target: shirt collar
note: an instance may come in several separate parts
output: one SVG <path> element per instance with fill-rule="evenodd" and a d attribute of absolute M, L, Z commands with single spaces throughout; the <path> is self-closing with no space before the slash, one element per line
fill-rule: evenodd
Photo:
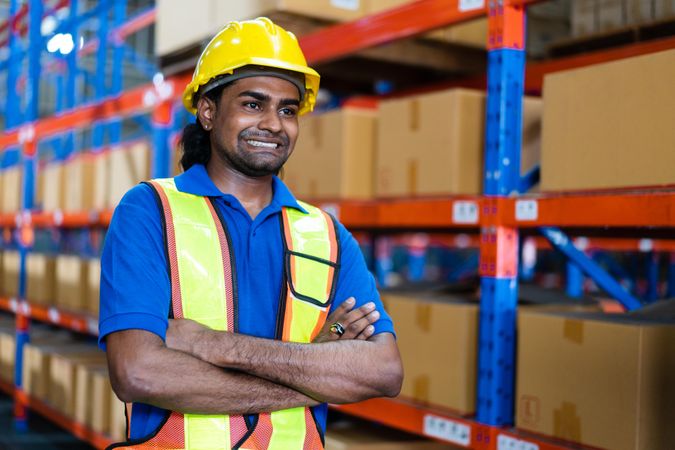
<path fill-rule="evenodd" d="M 221 192 L 209 176 L 204 165 L 200 164 L 194 164 L 185 172 L 175 177 L 176 186 L 179 191 L 195 195 L 211 197 L 221 197 L 226 199 L 235 196 Z M 301 206 L 283 181 L 274 175 L 272 182 L 273 194 L 272 203 L 282 207 L 291 207 L 299 210 L 305 213 L 309 212 Z"/>

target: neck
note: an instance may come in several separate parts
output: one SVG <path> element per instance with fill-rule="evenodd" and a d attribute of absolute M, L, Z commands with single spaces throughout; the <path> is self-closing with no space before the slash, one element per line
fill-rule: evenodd
<path fill-rule="evenodd" d="M 272 185 L 273 176 L 269 175 L 261 177 L 249 177 L 235 170 L 231 167 L 219 161 L 219 158 L 212 157 L 206 167 L 208 175 L 221 192 L 232 195 L 237 198 L 242 205 L 253 219 L 271 202 L 273 196 Z"/>

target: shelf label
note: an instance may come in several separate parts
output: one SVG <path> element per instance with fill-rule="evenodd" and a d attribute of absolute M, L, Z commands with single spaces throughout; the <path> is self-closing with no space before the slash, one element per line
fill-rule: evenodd
<path fill-rule="evenodd" d="M 453 203 L 453 223 L 460 224 L 477 224 L 479 220 L 479 208 L 477 203 L 473 201 L 457 201 Z"/>
<path fill-rule="evenodd" d="M 428 414 L 424 416 L 424 427 L 423 431 L 425 435 L 447 441 L 458 445 L 469 446 L 471 442 L 471 429 L 468 425 L 444 418 Z"/>
<path fill-rule="evenodd" d="M 12 312 L 15 313 L 17 312 L 17 308 L 18 302 L 16 299 L 17 298 L 11 298 L 9 302 L 9 307 Z"/>
<path fill-rule="evenodd" d="M 484 8 L 485 4 L 485 0 L 460 0 L 459 3 L 459 11 L 466 11 Z"/>
<path fill-rule="evenodd" d="M 534 221 L 538 219 L 538 204 L 536 200 L 517 200 L 515 206 L 515 216 L 517 221 Z"/>
<path fill-rule="evenodd" d="M 497 450 L 539 450 L 539 446 L 537 444 L 531 443 L 511 437 L 506 435 L 500 434 L 497 441 Z"/>
<path fill-rule="evenodd" d="M 53 323 L 59 323 L 60 319 L 60 315 L 59 311 L 55 308 L 49 308 L 48 312 L 48 316 L 49 320 Z"/>
<path fill-rule="evenodd" d="M 330 2 L 332 6 L 334 6 L 338 8 L 356 11 L 358 10 L 360 5 L 360 1 L 358 0 L 331 0 Z"/>
<path fill-rule="evenodd" d="M 92 318 L 88 318 L 87 321 L 87 329 L 90 334 L 94 335 L 98 335 L 98 321 Z"/>
<path fill-rule="evenodd" d="M 653 241 L 650 239 L 640 239 L 639 243 L 638 244 L 638 248 L 640 252 L 649 252 L 653 250 L 654 246 Z"/>

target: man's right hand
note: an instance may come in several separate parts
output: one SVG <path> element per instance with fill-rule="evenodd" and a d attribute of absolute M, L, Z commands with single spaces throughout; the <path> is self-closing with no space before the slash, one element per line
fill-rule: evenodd
<path fill-rule="evenodd" d="M 318 335 L 314 338 L 313 343 L 319 343 L 338 340 L 351 339 L 366 340 L 371 337 L 374 331 L 374 323 L 380 318 L 380 313 L 375 308 L 375 304 L 371 302 L 354 309 L 355 299 L 350 297 L 339 306 L 333 313 L 329 315 L 323 327 Z M 344 327 L 345 331 L 342 337 L 335 333 L 331 332 L 330 328 L 335 323 L 339 323 Z"/>

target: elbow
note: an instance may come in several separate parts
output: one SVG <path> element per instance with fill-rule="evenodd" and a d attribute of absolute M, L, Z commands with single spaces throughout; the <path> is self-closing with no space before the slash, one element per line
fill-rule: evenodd
<path fill-rule="evenodd" d="M 380 389 L 381 396 L 390 398 L 398 396 L 401 390 L 403 381 L 403 367 L 399 356 L 396 358 L 392 358 L 382 376 L 382 383 Z"/>
<path fill-rule="evenodd" d="M 134 364 L 132 364 L 119 368 L 115 370 L 111 370 L 110 375 L 111 384 L 114 392 L 120 400 L 126 403 L 131 403 L 140 402 L 147 403 L 152 397 L 152 388 L 151 377 L 148 377 L 144 368 Z"/>

